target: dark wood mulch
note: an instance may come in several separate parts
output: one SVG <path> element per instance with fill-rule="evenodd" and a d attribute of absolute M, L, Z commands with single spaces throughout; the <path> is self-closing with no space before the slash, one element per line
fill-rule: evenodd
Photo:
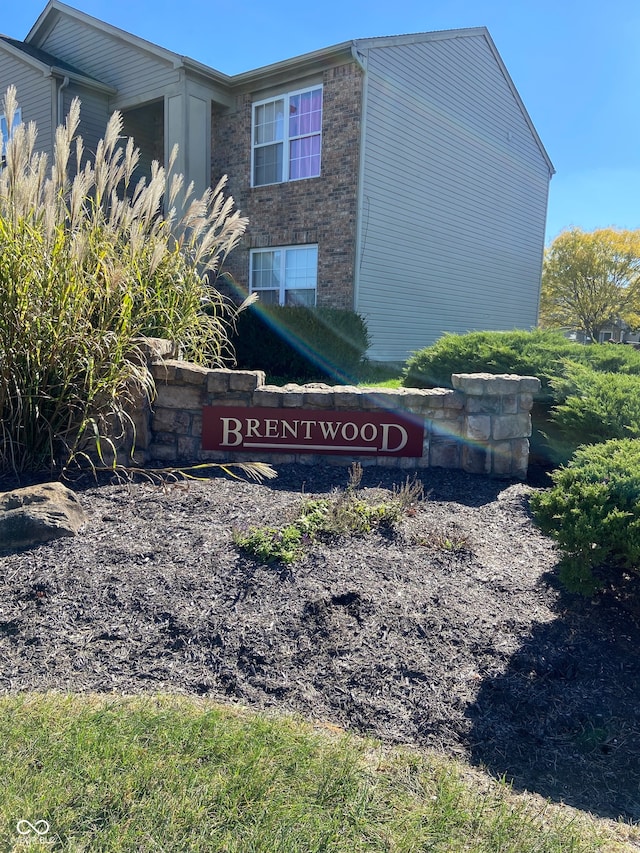
<path fill-rule="evenodd" d="M 552 543 L 537 530 L 528 513 L 528 485 L 492 481 L 455 472 L 432 471 L 422 474 L 427 499 L 406 516 L 395 536 L 372 535 L 313 545 L 293 567 L 258 564 L 235 549 L 231 530 L 252 525 L 280 525 L 293 516 L 305 495 L 325 495 L 348 482 L 345 469 L 281 466 L 277 481 L 261 484 L 220 478 L 164 489 L 144 483 L 82 487 L 79 494 L 89 521 L 79 536 L 0 558 L 0 692 L 47 691 L 138 693 L 173 692 L 212 696 L 258 708 L 291 711 L 393 742 L 410 743 L 468 757 L 516 785 L 606 816 L 640 819 L 640 629 L 612 597 L 589 602 L 559 591 L 553 573 L 557 558 Z M 366 468 L 363 487 L 383 497 L 404 481 L 404 473 Z"/>

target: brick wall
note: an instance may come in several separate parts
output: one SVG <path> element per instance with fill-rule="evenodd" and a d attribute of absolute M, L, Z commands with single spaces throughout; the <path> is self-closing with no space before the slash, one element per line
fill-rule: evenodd
<path fill-rule="evenodd" d="M 251 188 L 251 140 L 252 98 L 249 93 L 237 96 L 235 111 L 214 109 L 212 117 L 212 181 L 214 185 L 224 173 L 229 176 L 228 189 L 241 213 L 249 217 L 249 226 L 242 244 L 231 253 L 225 267 L 244 288 L 248 287 L 249 249 L 261 247 L 318 243 L 318 306 L 352 309 L 355 254 L 357 194 L 362 87 L 362 74 L 356 62 L 327 69 L 323 73 L 323 107 L 321 177 Z"/>

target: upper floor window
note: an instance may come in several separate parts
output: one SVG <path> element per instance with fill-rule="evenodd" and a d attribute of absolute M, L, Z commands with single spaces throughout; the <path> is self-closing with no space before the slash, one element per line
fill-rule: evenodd
<path fill-rule="evenodd" d="M 321 131 L 322 123 L 322 86 L 291 93 L 272 99 L 254 104 L 252 137 L 253 157 L 253 186 L 257 186 L 319 176 L 320 172 Z"/>
<path fill-rule="evenodd" d="M 262 304 L 273 305 L 315 306 L 317 283 L 317 261 L 318 257 L 316 245 L 306 245 L 252 250 L 250 256 L 250 292 L 258 292 Z"/>
<path fill-rule="evenodd" d="M 11 130 L 8 127 L 7 119 L 5 114 L 0 114 L 0 161 L 4 162 L 6 153 L 6 147 L 9 140 L 15 129 L 21 122 L 21 110 L 18 106 L 14 113 Z"/>

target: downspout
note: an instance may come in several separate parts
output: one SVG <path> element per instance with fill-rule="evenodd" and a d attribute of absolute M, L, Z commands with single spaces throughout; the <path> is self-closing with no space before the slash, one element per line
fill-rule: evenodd
<path fill-rule="evenodd" d="M 360 129 L 356 207 L 356 243 L 354 251 L 353 296 L 353 310 L 358 310 L 360 275 L 360 270 L 362 262 L 362 254 L 364 250 L 363 232 L 364 202 L 363 192 L 364 176 L 364 145 L 366 125 L 367 70 L 365 57 L 358 51 L 356 41 L 351 44 L 351 54 L 353 59 L 360 68 L 362 73 L 361 116 Z"/>
<path fill-rule="evenodd" d="M 360 67 L 364 73 L 366 69 L 365 61 L 361 53 L 359 53 L 355 42 L 353 42 L 351 46 L 351 53 L 354 60 Z"/>
<path fill-rule="evenodd" d="M 56 108 L 57 112 L 55 126 L 62 124 L 64 117 L 64 90 L 69 86 L 70 80 L 68 76 L 65 76 L 57 89 L 57 104 Z"/>

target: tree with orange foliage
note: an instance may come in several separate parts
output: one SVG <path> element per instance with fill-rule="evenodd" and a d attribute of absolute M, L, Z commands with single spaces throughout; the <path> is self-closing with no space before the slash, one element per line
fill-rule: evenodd
<path fill-rule="evenodd" d="M 594 341 L 598 341 L 600 332 L 613 322 L 623 322 L 632 328 L 640 328 L 640 230 L 634 231 L 609 228 L 585 232 L 578 228 L 571 228 L 562 232 L 545 251 L 540 308 L 540 325 L 546 328 L 571 328 L 582 331 Z"/>

